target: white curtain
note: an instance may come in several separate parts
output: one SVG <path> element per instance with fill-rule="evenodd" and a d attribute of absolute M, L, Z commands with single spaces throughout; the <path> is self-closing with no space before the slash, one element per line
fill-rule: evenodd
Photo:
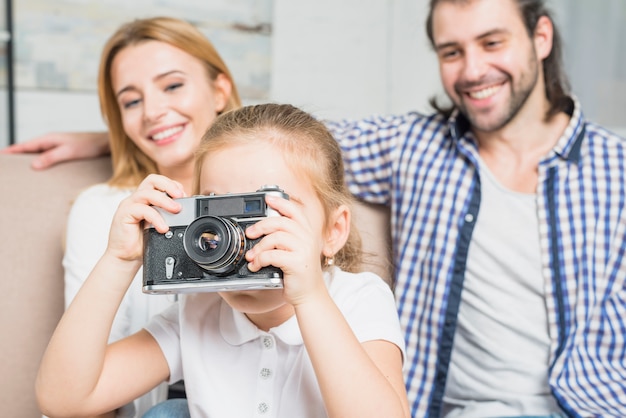
<path fill-rule="evenodd" d="M 551 0 L 548 2 L 555 15 L 555 19 L 562 32 L 566 68 L 574 94 L 580 99 L 585 114 L 587 118 L 626 136 L 626 0 Z"/>

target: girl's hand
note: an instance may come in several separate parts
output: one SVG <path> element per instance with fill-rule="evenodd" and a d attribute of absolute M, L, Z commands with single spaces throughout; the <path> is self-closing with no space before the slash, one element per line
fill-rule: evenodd
<path fill-rule="evenodd" d="M 129 261 L 141 260 L 143 253 L 143 237 L 144 221 L 152 224 L 158 232 L 163 233 L 167 232 L 169 228 L 163 218 L 153 206 L 159 207 L 176 214 L 181 208 L 180 204 L 172 199 L 184 196 L 183 188 L 181 184 L 162 175 L 151 174 L 143 180 L 134 193 L 122 201 L 114 216 L 109 236 L 107 252 L 120 260 Z"/>
<path fill-rule="evenodd" d="M 322 292 L 326 292 L 321 264 L 321 255 L 323 242 L 320 235 L 321 231 L 314 231 L 303 212 L 302 208 L 292 201 L 274 196 L 266 196 L 266 200 L 269 206 L 280 213 L 281 217 L 268 217 L 247 228 L 246 233 L 248 238 L 255 239 L 265 235 L 252 249 L 247 252 L 246 258 L 249 263 L 248 268 L 252 271 L 258 271 L 261 267 L 273 266 L 279 268 L 283 271 L 284 288 L 284 295 L 287 302 L 295 306 L 304 303 Z"/>

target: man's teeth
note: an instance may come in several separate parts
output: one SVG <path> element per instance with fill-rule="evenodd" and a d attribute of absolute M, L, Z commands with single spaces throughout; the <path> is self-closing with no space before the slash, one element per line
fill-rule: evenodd
<path fill-rule="evenodd" d="M 476 99 L 484 99 L 489 97 L 493 95 L 498 91 L 499 87 L 500 86 L 496 86 L 487 88 L 484 89 L 479 91 L 471 92 L 468 93 L 471 98 Z"/>
<path fill-rule="evenodd" d="M 156 141 L 160 141 L 169 137 L 183 130 L 183 126 L 179 126 L 177 127 L 172 127 L 153 135 L 152 139 Z"/>

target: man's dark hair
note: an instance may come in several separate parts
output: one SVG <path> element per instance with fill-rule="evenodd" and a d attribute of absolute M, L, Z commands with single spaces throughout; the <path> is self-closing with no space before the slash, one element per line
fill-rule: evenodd
<path fill-rule="evenodd" d="M 568 95 L 569 89 L 569 83 L 563 68 L 563 46 L 561 37 L 549 10 L 546 6 L 544 0 L 512 0 L 516 2 L 528 34 L 532 38 L 540 17 L 545 16 L 552 22 L 554 29 L 551 53 L 543 61 L 543 71 L 546 97 L 551 104 L 545 118 L 548 119 L 571 106 Z M 433 11 L 438 4 L 443 2 L 468 3 L 475 0 L 430 0 L 429 11 L 426 23 L 426 30 L 431 46 L 435 47 L 433 35 Z M 453 112 L 454 106 L 449 107 L 439 106 L 436 97 L 432 97 L 429 102 L 437 111 L 447 117 Z"/>

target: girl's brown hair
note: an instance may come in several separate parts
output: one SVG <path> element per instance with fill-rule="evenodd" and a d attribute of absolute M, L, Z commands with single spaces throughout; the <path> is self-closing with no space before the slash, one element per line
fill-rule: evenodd
<path fill-rule="evenodd" d="M 137 147 L 124 131 L 120 111 L 112 85 L 111 74 L 112 63 L 117 54 L 126 47 L 150 40 L 165 42 L 184 51 L 202 62 L 206 68 L 209 79 L 212 83 L 221 73 L 231 82 L 232 90 L 224 111 L 228 111 L 241 106 L 241 101 L 230 71 L 211 42 L 197 29 L 191 24 L 179 19 L 164 17 L 155 17 L 146 19 L 138 19 L 122 25 L 108 40 L 102 52 L 98 78 L 98 88 L 101 111 L 109 132 L 113 171 L 109 185 L 121 187 L 135 187 L 149 174 L 158 172 L 156 164 Z"/>
<path fill-rule="evenodd" d="M 291 105 L 271 104 L 264 104 L 245 107 L 220 115 L 204 135 L 196 155 L 194 193 L 200 194 L 199 183 L 202 173 L 202 164 L 206 155 L 232 145 L 256 141 L 264 141 L 280 149 L 292 170 L 310 181 L 324 209 L 326 220 L 332 211 L 342 205 L 352 207 L 354 199 L 344 180 L 344 169 L 341 150 L 337 142 L 324 125 L 309 114 Z M 355 227 L 351 225 L 349 238 L 343 248 L 334 255 L 334 263 L 346 271 L 357 272 L 361 266 L 362 258 L 361 239 Z"/>

